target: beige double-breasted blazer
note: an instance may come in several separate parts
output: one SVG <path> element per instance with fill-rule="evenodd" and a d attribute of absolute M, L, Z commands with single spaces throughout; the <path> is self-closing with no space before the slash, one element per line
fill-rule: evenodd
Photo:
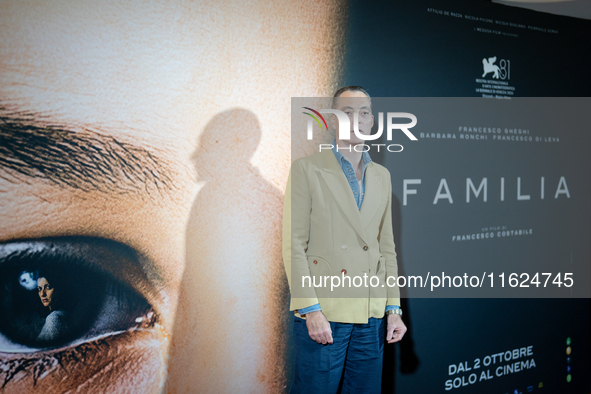
<path fill-rule="evenodd" d="M 392 191 L 390 173 L 386 168 L 372 161 L 365 168 L 365 194 L 361 209 L 359 210 L 347 179 L 332 150 L 328 150 L 296 160 L 292 163 L 286 189 L 283 216 L 283 257 L 291 294 L 290 310 L 297 310 L 319 303 L 328 321 L 347 323 L 367 323 L 369 317 L 383 317 L 386 305 L 400 305 L 399 287 L 386 285 L 387 276 L 397 277 L 398 273 L 392 226 L 391 203 Z M 343 286 L 336 287 L 337 280 L 331 277 L 338 277 Z M 395 280 L 391 279 L 387 282 L 392 285 Z"/>

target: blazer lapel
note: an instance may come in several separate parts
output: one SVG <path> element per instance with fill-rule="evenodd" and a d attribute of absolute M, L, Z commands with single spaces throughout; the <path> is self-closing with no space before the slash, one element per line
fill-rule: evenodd
<path fill-rule="evenodd" d="M 382 191 L 382 177 L 376 174 L 373 168 L 373 162 L 368 164 L 365 175 L 365 194 L 360 213 L 362 219 L 363 227 L 365 228 L 369 225 L 375 214 L 381 201 Z"/>
<path fill-rule="evenodd" d="M 337 203 L 341 211 L 356 232 L 363 241 L 367 243 L 367 240 L 364 229 L 365 227 L 360 213 L 348 182 L 332 150 L 323 150 L 325 167 L 319 171 L 327 186 Z M 366 199 L 368 196 L 368 190 L 366 190 Z M 375 181 L 371 181 L 372 184 L 378 183 Z M 365 206 L 366 202 L 364 201 L 362 207 Z"/>

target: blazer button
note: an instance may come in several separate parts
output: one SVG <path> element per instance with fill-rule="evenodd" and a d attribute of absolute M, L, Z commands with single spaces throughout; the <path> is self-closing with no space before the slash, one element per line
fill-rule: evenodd
<path fill-rule="evenodd" d="M 318 263 L 317 260 L 314 260 L 313 263 L 316 264 Z"/>
<path fill-rule="evenodd" d="M 363 248 L 364 251 L 367 251 L 368 250 L 368 246 L 366 245 L 364 245 Z"/>
<path fill-rule="evenodd" d="M 347 270 L 346 269 L 342 269 L 341 272 L 346 275 L 347 274 Z"/>

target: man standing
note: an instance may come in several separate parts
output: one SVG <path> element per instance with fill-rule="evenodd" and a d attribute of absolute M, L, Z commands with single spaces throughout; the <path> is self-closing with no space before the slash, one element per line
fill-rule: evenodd
<path fill-rule="evenodd" d="M 407 330 L 401 317 L 399 288 L 386 286 L 386 277 L 397 277 L 397 265 L 391 218 L 391 182 L 389 170 L 371 160 L 369 153 L 356 146 L 365 143 L 353 133 L 355 119 L 361 134 L 369 135 L 374 122 L 369 94 L 360 86 L 348 86 L 338 90 L 333 97 L 333 107 L 349 115 L 351 138 L 340 140 L 338 132 L 331 149 L 322 149 L 319 153 L 294 161 L 291 168 L 285 196 L 283 232 L 283 256 L 291 293 L 290 309 L 295 311 L 294 332 L 296 351 L 295 375 L 292 388 L 292 393 L 336 393 L 342 377 L 342 393 L 380 393 L 384 336 L 389 344 L 399 341 Z M 338 122 L 334 114 L 330 122 L 337 131 Z M 384 321 L 387 314 L 387 328 Z"/>

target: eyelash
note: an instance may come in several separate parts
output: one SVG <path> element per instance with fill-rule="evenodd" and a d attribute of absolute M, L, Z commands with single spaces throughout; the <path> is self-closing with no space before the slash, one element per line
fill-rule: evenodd
<path fill-rule="evenodd" d="M 0 390 L 4 389 L 20 372 L 26 376 L 32 376 L 33 380 L 33 386 L 37 384 L 38 380 L 58 370 L 60 366 L 65 369 L 65 365 L 69 362 L 74 362 L 87 361 L 87 354 L 106 353 L 113 348 L 112 344 L 118 340 L 126 340 L 125 336 L 130 334 L 132 331 L 149 329 L 155 326 L 157 320 L 156 316 L 153 312 L 149 312 L 138 326 L 125 332 L 117 333 L 100 338 L 69 346 L 63 349 L 59 349 L 45 352 L 34 353 L 29 357 L 21 357 L 14 354 L 0 353 L 4 358 L 12 356 L 13 358 L 7 361 L 2 361 L 0 365 L 0 376 L 3 380 Z M 98 357 L 93 357 L 91 361 L 98 359 Z"/>

